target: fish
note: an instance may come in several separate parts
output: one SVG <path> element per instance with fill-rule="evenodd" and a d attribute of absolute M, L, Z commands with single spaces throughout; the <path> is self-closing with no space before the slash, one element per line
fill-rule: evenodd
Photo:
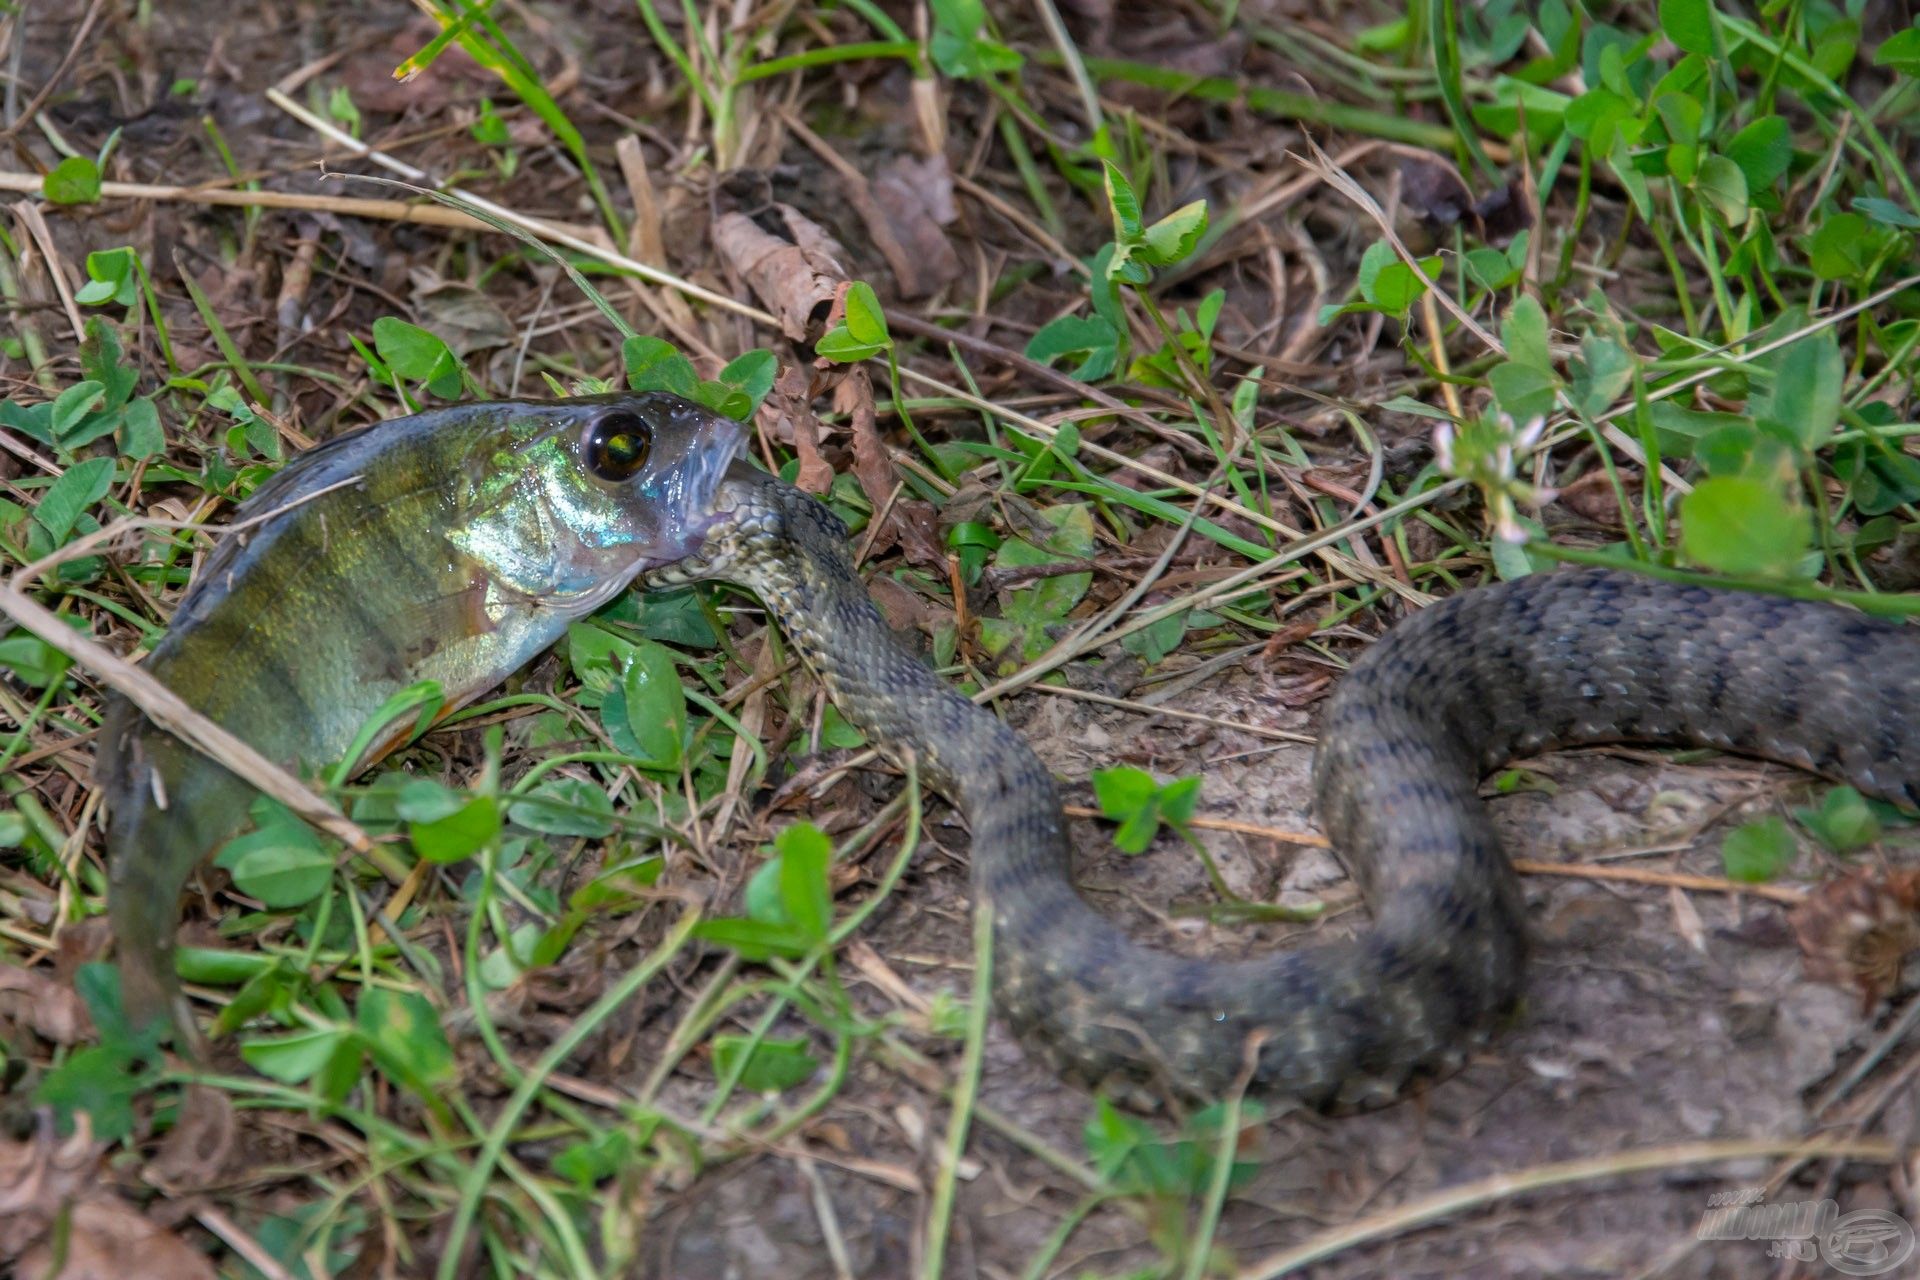
<path fill-rule="evenodd" d="M 361 427 L 298 455 L 238 506 L 232 531 L 209 554 L 142 668 L 200 712 L 276 762 L 291 768 L 333 765 L 353 748 L 363 726 L 395 693 L 426 680 L 440 684 L 443 716 L 492 688 L 559 639 L 571 622 L 602 607 L 650 567 L 680 559 L 700 541 L 715 490 L 744 435 L 738 423 L 667 393 L 622 393 L 568 399 L 461 403 Z M 158 727 L 117 695 L 105 713 L 98 771 L 107 810 L 108 903 L 125 1010 L 135 1025 L 171 1028 L 179 1045 L 200 1044 L 173 963 L 180 897 L 195 867 L 248 826 L 254 787 Z M 358 772 L 410 734 L 408 722 L 351 764 Z"/>

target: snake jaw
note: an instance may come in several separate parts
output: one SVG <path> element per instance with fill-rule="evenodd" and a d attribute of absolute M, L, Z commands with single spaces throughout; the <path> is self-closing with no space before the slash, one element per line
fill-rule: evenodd
<path fill-rule="evenodd" d="M 785 511 L 772 487 L 779 482 L 736 460 L 714 492 L 711 508 L 685 537 L 690 551 L 679 559 L 641 574 L 638 581 L 646 589 L 660 589 L 699 581 L 724 580 L 753 584 L 752 568 L 772 556 L 786 533 Z"/>

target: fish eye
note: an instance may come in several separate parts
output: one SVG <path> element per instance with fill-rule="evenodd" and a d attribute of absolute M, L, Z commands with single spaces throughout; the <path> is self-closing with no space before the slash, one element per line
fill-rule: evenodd
<path fill-rule="evenodd" d="M 650 454 L 653 435 L 652 427 L 635 413 L 614 410 L 594 420 L 588 427 L 584 442 L 584 458 L 587 469 L 595 476 L 605 481 L 618 483 L 628 481 L 643 468 Z"/>

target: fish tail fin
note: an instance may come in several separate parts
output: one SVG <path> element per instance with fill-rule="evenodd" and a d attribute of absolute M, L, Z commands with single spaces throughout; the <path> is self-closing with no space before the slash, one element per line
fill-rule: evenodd
<path fill-rule="evenodd" d="M 237 833 L 246 821 L 252 789 L 219 764 L 161 731 L 123 700 L 115 699 L 103 726 L 103 739 L 112 745 L 103 754 L 103 782 L 108 808 L 108 912 L 113 931 L 125 1013 L 136 1028 L 164 1021 L 174 1030 L 177 1048 L 190 1056 L 201 1058 L 204 1045 L 178 980 L 175 962 L 180 897 L 189 876 L 207 854 Z"/>

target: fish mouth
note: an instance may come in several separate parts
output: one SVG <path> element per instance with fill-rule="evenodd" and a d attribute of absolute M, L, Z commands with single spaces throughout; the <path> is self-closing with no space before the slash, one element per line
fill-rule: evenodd
<path fill-rule="evenodd" d="M 746 436 L 745 428 L 729 419 L 721 419 L 713 442 L 701 450 L 693 465 L 683 516 L 688 526 L 687 542 L 690 549 L 697 546 L 706 529 L 717 516 L 716 503 L 724 481 L 739 464 L 737 456 Z"/>
<path fill-rule="evenodd" d="M 767 487 L 780 483 L 744 458 L 728 458 L 712 477 L 703 510 L 689 512 L 680 539 L 681 555 L 652 563 L 637 577 L 638 584 L 645 589 L 665 588 L 698 581 L 737 576 L 735 569 L 745 543 L 767 532 Z"/>
<path fill-rule="evenodd" d="M 633 564 L 634 572 L 643 583 L 647 575 L 665 566 L 677 564 L 698 552 L 717 521 L 725 517 L 716 505 L 724 482 L 736 465 L 736 456 L 747 435 L 743 427 L 729 419 L 720 419 L 707 429 L 707 436 L 689 451 L 669 495 L 670 524 Z"/>

